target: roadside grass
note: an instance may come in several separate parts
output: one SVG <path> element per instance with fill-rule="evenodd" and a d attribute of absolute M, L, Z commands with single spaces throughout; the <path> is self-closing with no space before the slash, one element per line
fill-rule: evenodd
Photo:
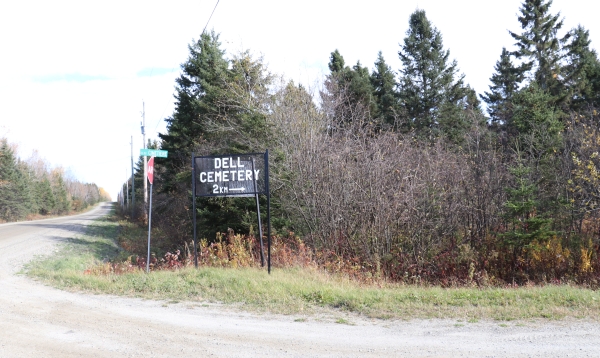
<path fill-rule="evenodd" d="M 169 304 L 176 302 L 223 303 L 246 310 L 284 314 L 308 314 L 320 312 L 324 309 L 333 312 L 350 312 L 381 319 L 448 318 L 459 319 L 469 323 L 484 319 L 504 321 L 535 319 L 561 319 L 567 317 L 596 320 L 600 320 L 600 292 L 568 285 L 555 285 L 514 288 L 447 288 L 394 284 L 383 282 L 367 285 L 339 276 L 329 274 L 314 268 L 273 269 L 270 276 L 264 269 L 248 268 L 186 268 L 173 271 L 156 271 L 149 274 L 139 271 L 131 273 L 94 275 L 86 274 L 86 270 L 116 257 L 128 257 L 126 253 L 115 244 L 120 225 L 113 216 L 95 222 L 83 236 L 71 240 L 53 256 L 33 260 L 26 268 L 27 274 L 48 284 L 63 289 L 100 294 L 124 295 L 148 299 L 163 300 Z M 337 323 L 352 324 L 344 319 L 338 319 Z"/>

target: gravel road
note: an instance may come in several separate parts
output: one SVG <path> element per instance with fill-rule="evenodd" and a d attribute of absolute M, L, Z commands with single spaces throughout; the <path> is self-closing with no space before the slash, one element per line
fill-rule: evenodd
<path fill-rule="evenodd" d="M 486 322 L 469 323 L 452 320 L 421 320 L 399 321 L 373 320 L 344 313 L 331 313 L 312 316 L 287 316 L 252 314 L 219 305 L 188 302 L 172 303 L 111 296 L 65 292 L 45 286 L 17 273 L 24 262 L 36 254 L 51 252 L 67 238 L 79 236 L 91 220 L 107 213 L 111 206 L 104 204 L 90 213 L 66 218 L 0 225 L 0 357 L 160 357 L 183 356 L 247 357 L 262 356 L 293 357 L 574 357 L 600 357 L 600 325 L 597 321 L 567 320 L 560 321 Z M 338 324 L 336 320 L 342 320 L 348 324 Z"/>

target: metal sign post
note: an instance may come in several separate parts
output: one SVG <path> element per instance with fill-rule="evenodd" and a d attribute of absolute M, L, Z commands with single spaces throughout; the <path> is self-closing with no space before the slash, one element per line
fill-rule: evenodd
<path fill-rule="evenodd" d="M 167 158 L 168 151 L 164 150 L 148 149 L 140 149 L 140 155 L 145 157 L 150 156 L 150 160 L 148 161 L 147 178 L 150 184 L 150 196 L 148 216 L 148 244 L 147 259 L 146 272 L 148 273 L 149 271 L 151 239 L 151 223 L 152 201 L 153 184 L 154 172 L 154 157 L 158 157 Z M 143 179 L 146 180 L 146 178 Z"/>
<path fill-rule="evenodd" d="M 150 252 L 151 233 L 152 201 L 153 182 L 154 164 L 154 157 L 151 157 L 148 163 L 148 172 L 147 176 L 150 184 L 150 199 L 149 203 L 148 224 L 148 247 L 146 271 L 149 272 Z"/>
<path fill-rule="evenodd" d="M 265 262 L 264 258 L 264 254 L 263 235 L 261 218 L 260 213 L 259 197 L 257 188 L 256 181 L 254 181 L 255 196 L 257 212 L 257 217 L 259 233 L 260 247 L 261 267 L 264 267 Z M 256 170 L 255 169 L 255 160 L 256 159 L 252 158 L 252 171 Z"/>
<path fill-rule="evenodd" d="M 267 211 L 268 213 L 267 217 L 268 229 L 267 228 L 268 234 L 267 233 L 268 239 L 268 273 L 271 274 L 271 219 L 270 212 L 271 214 L 270 207 L 270 196 L 269 179 L 268 181 L 269 176 L 268 153 L 268 148 L 265 153 L 265 173 L 266 181 L 265 185 L 266 187 L 265 189 L 267 197 Z"/>
<path fill-rule="evenodd" d="M 194 244 L 195 266 L 197 267 L 196 197 L 256 197 L 261 247 L 261 262 L 264 266 L 264 257 L 262 241 L 262 226 L 260 220 L 260 212 L 258 194 L 267 194 L 268 240 L 268 270 L 270 274 L 270 245 L 271 239 L 269 182 L 268 167 L 268 150 L 264 153 L 233 154 L 214 156 L 200 156 L 192 155 L 192 184 L 193 208 Z"/>

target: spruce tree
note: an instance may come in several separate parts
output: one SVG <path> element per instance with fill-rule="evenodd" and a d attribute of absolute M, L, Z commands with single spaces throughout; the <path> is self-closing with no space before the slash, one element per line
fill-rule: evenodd
<path fill-rule="evenodd" d="M 373 115 L 378 119 L 381 124 L 389 126 L 395 126 L 399 114 L 398 101 L 398 95 L 395 89 L 396 87 L 395 75 L 385 61 L 380 50 L 376 63 L 375 61 L 375 68 L 371 75 L 370 79 L 373 90 L 374 99 L 376 107 L 376 113 Z"/>
<path fill-rule="evenodd" d="M 17 162 L 17 168 L 19 172 L 19 175 L 23 183 L 23 187 L 24 193 L 23 199 L 24 208 L 28 214 L 38 213 L 36 193 L 36 183 L 35 172 L 29 167 L 28 163 L 19 159 Z"/>
<path fill-rule="evenodd" d="M 44 178 L 40 180 L 36 183 L 36 189 L 38 200 L 38 209 L 40 214 L 45 215 L 49 214 L 55 211 L 56 202 L 50 181 L 45 175 Z"/>
<path fill-rule="evenodd" d="M 460 97 L 451 98 L 443 103 L 440 109 L 438 121 L 439 132 L 447 139 L 451 142 L 457 144 L 463 144 L 465 138 L 464 135 L 471 129 L 478 127 L 485 127 L 486 120 L 480 107 L 480 102 L 474 89 L 469 86 L 467 86 L 462 89 Z"/>
<path fill-rule="evenodd" d="M 161 135 L 161 149 L 169 150 L 169 159 L 157 161 L 158 172 L 162 193 L 168 193 L 168 198 L 156 210 L 173 211 L 173 205 L 177 205 L 177 210 L 187 210 L 190 200 L 198 200 L 198 227 L 200 237 L 213 239 L 216 231 L 225 231 L 230 228 L 237 232 L 246 229 L 241 218 L 254 208 L 254 202 L 246 198 L 189 198 L 189 187 L 191 179 L 190 157 L 192 153 L 202 155 L 262 152 L 269 147 L 270 127 L 267 118 L 272 77 L 261 59 L 254 60 L 248 51 L 236 55 L 230 60 L 225 59 L 215 32 L 202 35 L 199 41 L 189 46 L 190 55 L 182 67 L 182 74 L 177 80 L 175 109 L 171 118 L 167 119 L 167 133 Z M 136 175 L 136 188 L 141 188 L 144 179 Z M 186 226 L 191 230 L 191 222 L 185 221 Z"/>
<path fill-rule="evenodd" d="M 226 79 L 226 84 L 221 92 L 215 105 L 221 115 L 207 122 L 207 127 L 210 131 L 205 147 L 209 147 L 212 154 L 224 154 L 258 152 L 263 152 L 268 148 L 272 148 L 272 128 L 268 120 L 270 112 L 272 76 L 261 58 L 253 58 L 249 51 L 244 51 L 232 57 Z M 254 198 L 241 198 L 204 198 L 200 199 L 198 222 L 199 233 L 204 237 L 213 238 L 216 232 L 226 232 L 229 228 L 235 231 L 248 233 L 251 225 L 256 221 L 254 214 L 256 206 Z M 277 205 L 277 197 L 273 194 L 272 199 L 273 210 Z M 275 164 L 271 169 L 271 175 L 276 173 Z M 271 163 L 276 162 L 273 158 Z"/>
<path fill-rule="evenodd" d="M 0 219 L 7 221 L 13 221 L 23 219 L 28 212 L 28 204 L 25 180 L 19 171 L 17 159 L 5 138 L 0 140 Z"/>
<path fill-rule="evenodd" d="M 565 86 L 569 96 L 569 109 L 577 111 L 593 107 L 597 107 L 600 103 L 600 63 L 596 51 L 590 48 L 591 41 L 589 38 L 589 31 L 580 25 L 576 28 L 572 29 L 570 33 L 570 41 L 564 47 L 567 53 L 566 58 L 566 64 L 564 68 L 565 76 Z"/>
<path fill-rule="evenodd" d="M 529 86 L 519 91 L 513 98 L 513 116 L 509 124 L 508 134 L 511 134 L 510 142 L 518 152 L 522 153 L 521 163 L 530 169 L 529 179 L 537 186 L 535 201 L 540 203 L 537 209 L 539 214 L 554 217 L 565 210 L 565 204 L 564 197 L 567 178 L 562 175 L 561 165 L 562 161 L 561 154 L 563 152 L 564 142 L 563 132 L 564 126 L 561 120 L 562 112 L 554 107 L 548 105 L 552 98 L 550 94 L 540 89 L 536 82 L 532 82 Z"/>
<path fill-rule="evenodd" d="M 270 139 L 270 127 L 267 122 L 268 106 L 271 96 L 270 89 L 273 79 L 262 58 L 253 58 L 250 51 L 244 51 L 233 56 L 230 62 L 230 68 L 227 73 L 226 84 L 223 90 L 219 93 L 218 101 L 215 105 L 220 114 L 209 121 L 208 126 L 212 134 L 208 139 L 214 149 L 223 153 L 262 152 L 267 147 Z"/>
<path fill-rule="evenodd" d="M 491 121 L 494 126 L 503 126 L 509 121 L 512 116 L 512 98 L 519 88 L 520 84 L 524 79 L 524 66 L 515 66 L 512 61 L 510 53 L 503 47 L 500 60 L 496 62 L 495 68 L 495 72 L 490 79 L 493 84 L 489 86 L 490 91 L 480 95 L 481 99 L 487 104 L 487 110 L 490 117 Z"/>
<path fill-rule="evenodd" d="M 196 145 L 201 142 L 209 132 L 206 127 L 207 119 L 218 115 L 218 107 L 215 103 L 225 85 L 228 68 L 228 62 L 224 57 L 224 51 L 220 49 L 219 35 L 212 33 L 203 33 L 198 41 L 189 45 L 189 56 L 186 62 L 181 65 L 182 75 L 176 80 L 175 109 L 172 117 L 166 119 L 167 125 L 167 133 L 158 135 L 162 140 L 162 149 L 169 151 L 169 160 L 163 160 L 157 157 L 157 166 L 165 165 L 168 169 L 165 176 L 163 190 L 168 191 L 175 188 L 177 181 L 186 179 L 176 175 L 189 166 L 190 155 Z"/>
<path fill-rule="evenodd" d="M 362 66 L 359 60 L 352 68 L 347 66 L 343 67 L 345 63 L 344 59 L 337 49 L 331 53 L 329 65 L 330 73 L 327 77 L 325 83 L 325 91 L 321 93 L 322 100 L 325 102 L 326 112 L 329 112 L 330 119 L 334 122 L 333 127 L 344 126 L 358 120 L 365 120 L 367 116 L 372 117 L 377 111 L 370 74 L 367 68 Z"/>
<path fill-rule="evenodd" d="M 363 65 L 358 60 L 349 73 L 349 79 L 351 96 L 353 101 L 358 102 L 362 102 L 369 110 L 372 117 L 376 112 L 376 104 L 373 95 L 373 89 L 368 68 L 361 66 Z"/>
<path fill-rule="evenodd" d="M 533 72 L 531 80 L 535 81 L 541 90 L 549 92 L 553 97 L 553 102 L 558 103 L 566 98 L 560 82 L 563 75 L 561 67 L 561 45 L 568 37 L 559 40 L 557 32 L 562 28 L 563 22 L 560 18 L 560 13 L 555 15 L 550 14 L 550 7 L 553 0 L 525 0 L 520 9 L 519 21 L 523 32 L 519 34 L 509 31 L 510 35 L 516 40 L 517 51 L 513 52 L 517 58 L 522 60 L 526 69 Z"/>
<path fill-rule="evenodd" d="M 537 185 L 530 179 L 531 169 L 519 161 L 518 165 L 508 169 L 514 177 L 514 183 L 512 187 L 507 188 L 508 198 L 505 204 L 505 212 L 504 216 L 508 223 L 507 230 L 500 235 L 503 245 L 512 248 L 515 256 L 515 262 L 518 255 L 525 249 L 535 240 L 545 240 L 555 233 L 550 230 L 550 226 L 551 220 L 540 216 L 538 212 L 539 204 L 537 200 Z"/>
<path fill-rule="evenodd" d="M 444 106 L 458 105 L 456 101 L 465 97 L 466 93 L 463 83 L 463 75 L 457 77 L 457 65 L 456 61 L 449 62 L 449 51 L 443 49 L 442 35 L 428 20 L 424 10 L 417 10 L 410 17 L 408 30 L 399 54 L 400 59 L 403 65 L 399 72 L 399 89 L 401 102 L 409 118 L 408 127 L 413 128 L 426 135 L 437 134 L 439 130 L 439 117 Z"/>
<path fill-rule="evenodd" d="M 558 151 L 562 144 L 562 135 L 563 125 L 560 119 L 560 112 L 547 104 L 551 101 L 551 95 L 539 87 L 535 81 L 528 86 L 519 91 L 513 98 L 513 115 L 508 125 L 518 141 L 522 146 L 518 149 L 523 150 L 531 156 L 538 158 L 548 153 L 554 153 Z"/>
<path fill-rule="evenodd" d="M 55 213 L 59 214 L 63 214 L 68 213 L 71 209 L 71 201 L 64 181 L 63 176 L 62 170 L 56 169 L 52 171 L 52 189 L 55 200 Z"/>
<path fill-rule="evenodd" d="M 330 61 L 328 65 L 329 68 L 332 74 L 336 73 L 340 73 L 346 68 L 345 66 L 345 62 L 343 57 L 340 53 L 338 49 L 335 50 L 335 51 L 331 53 L 330 57 Z"/>

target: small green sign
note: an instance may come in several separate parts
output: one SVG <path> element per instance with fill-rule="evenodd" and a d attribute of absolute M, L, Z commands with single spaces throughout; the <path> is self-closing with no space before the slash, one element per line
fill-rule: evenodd
<path fill-rule="evenodd" d="M 154 157 L 167 158 L 168 154 L 168 151 L 164 150 L 148 149 L 140 149 L 140 156 Z"/>

